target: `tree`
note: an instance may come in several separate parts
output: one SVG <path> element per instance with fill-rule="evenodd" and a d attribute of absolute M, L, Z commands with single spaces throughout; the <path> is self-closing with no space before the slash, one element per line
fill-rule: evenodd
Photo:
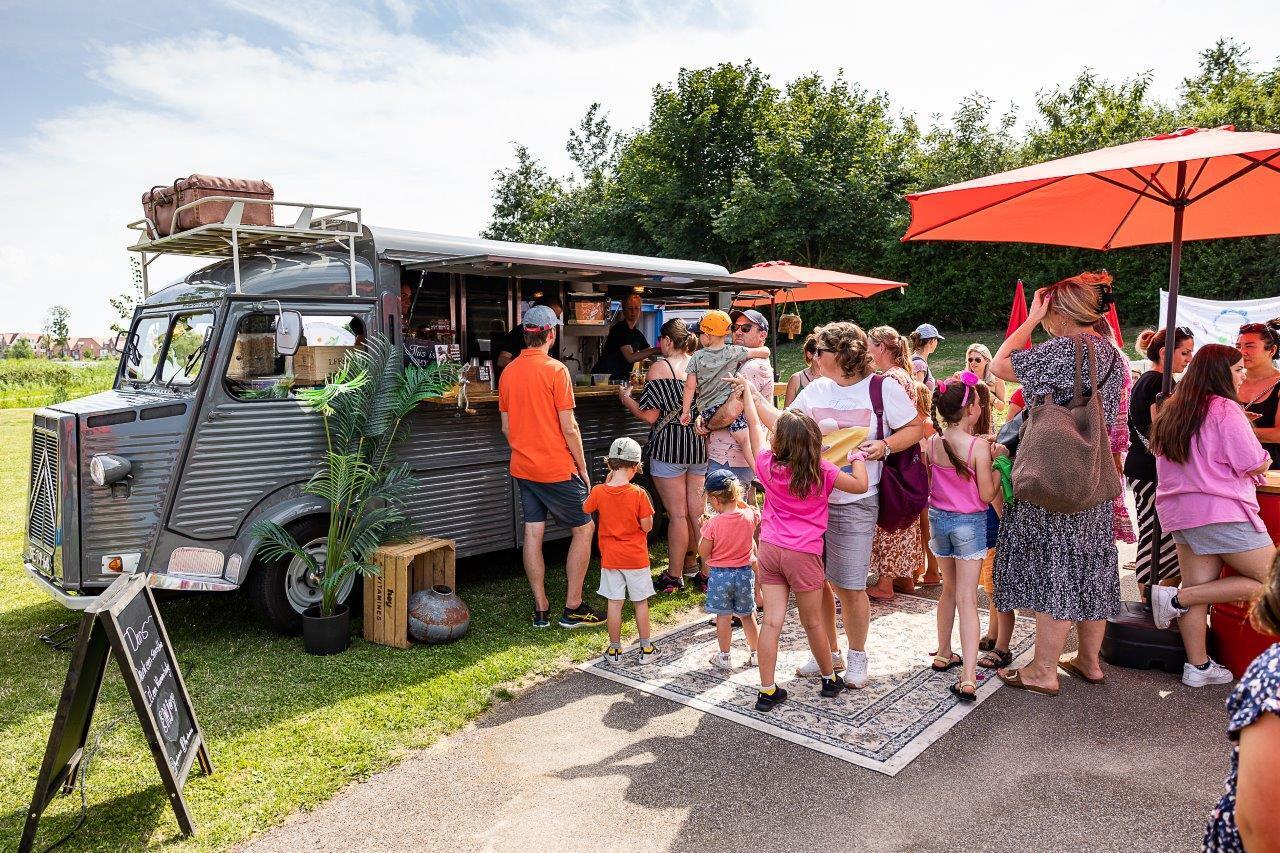
<path fill-rule="evenodd" d="M 34 354 L 33 349 L 29 341 L 25 339 L 19 338 L 6 350 L 5 357 L 12 359 L 28 359 L 33 358 Z"/>
<path fill-rule="evenodd" d="M 63 356 L 67 355 L 69 340 L 69 322 L 70 310 L 64 306 L 56 305 L 50 308 L 42 330 L 48 343 L 48 355 L 52 358 L 56 352 Z"/>
<path fill-rule="evenodd" d="M 109 303 L 117 314 L 117 318 L 110 327 L 111 331 L 117 334 L 130 327 L 135 307 L 143 301 L 143 274 L 141 262 L 136 255 L 130 255 L 131 275 L 131 285 L 130 289 L 113 298 L 109 298 Z"/>
<path fill-rule="evenodd" d="M 554 217 L 556 202 L 563 191 L 560 184 L 530 152 L 524 145 L 515 143 L 515 167 L 495 171 L 492 195 L 494 206 L 489 226 L 481 233 L 485 238 L 535 243 L 551 243 L 554 235 Z"/>
<path fill-rule="evenodd" d="M 621 188 L 644 229 L 661 255 L 713 261 L 735 268 L 745 265 L 751 256 L 745 243 L 727 240 L 715 230 L 715 221 L 729 200 L 736 182 L 743 177 L 760 181 L 762 165 L 757 138 L 770 121 L 779 93 L 762 73 L 748 61 L 741 66 L 725 63 L 712 68 L 679 71 L 674 87 L 656 86 L 647 127 L 639 131 L 623 149 L 618 167 Z"/>

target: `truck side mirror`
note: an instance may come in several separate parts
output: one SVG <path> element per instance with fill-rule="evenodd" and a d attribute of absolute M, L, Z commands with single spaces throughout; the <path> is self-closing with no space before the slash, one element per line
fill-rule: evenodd
<path fill-rule="evenodd" d="M 299 347 L 302 335 L 302 318 L 299 311 L 283 311 L 278 315 L 275 332 L 275 348 L 278 354 L 288 356 L 293 355 Z"/>

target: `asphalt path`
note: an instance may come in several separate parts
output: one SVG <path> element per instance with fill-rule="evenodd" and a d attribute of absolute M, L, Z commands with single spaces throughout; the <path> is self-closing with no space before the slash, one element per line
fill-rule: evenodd
<path fill-rule="evenodd" d="M 634 850 L 701 851 L 712 849 L 928 851 L 1169 851 L 1197 849 L 1209 811 L 1220 795 L 1230 760 L 1224 705 L 1230 686 L 1188 689 L 1172 674 L 1108 668 L 1108 681 L 1099 687 L 1064 677 L 1061 696 L 1048 699 L 1003 687 L 893 778 L 576 670 L 537 685 L 497 707 L 472 726 L 249 842 L 243 850 Z M 1132 575 L 1126 575 L 1127 597 L 1133 597 Z"/>

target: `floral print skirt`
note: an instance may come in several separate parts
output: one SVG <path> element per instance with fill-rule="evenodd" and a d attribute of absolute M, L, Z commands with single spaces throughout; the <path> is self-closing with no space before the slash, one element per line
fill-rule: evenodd
<path fill-rule="evenodd" d="M 921 540 L 920 522 L 918 518 L 905 529 L 891 532 L 877 526 L 873 539 L 871 558 L 871 571 L 885 577 L 910 578 L 924 565 L 925 557 Z"/>

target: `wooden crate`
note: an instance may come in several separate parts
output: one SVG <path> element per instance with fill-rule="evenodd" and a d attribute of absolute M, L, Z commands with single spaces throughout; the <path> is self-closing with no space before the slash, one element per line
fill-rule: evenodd
<path fill-rule="evenodd" d="M 408 635 L 408 598 L 416 591 L 438 585 L 455 588 L 456 572 L 456 547 L 453 540 L 421 537 L 408 542 L 382 547 L 375 552 L 374 561 L 380 568 L 380 575 L 364 578 L 364 606 L 363 635 L 368 641 L 400 648 L 408 648 L 412 643 Z"/>
<path fill-rule="evenodd" d="M 351 346 L 300 346 L 293 358 L 293 372 L 296 382 L 303 385 L 314 384 L 323 384 L 329 377 L 340 369 L 346 357 L 355 348 Z"/>

